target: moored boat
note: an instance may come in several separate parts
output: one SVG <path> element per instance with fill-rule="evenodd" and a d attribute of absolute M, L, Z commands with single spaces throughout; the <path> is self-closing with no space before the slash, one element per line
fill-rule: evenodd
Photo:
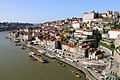
<path fill-rule="evenodd" d="M 37 54 L 33 52 L 32 52 L 27 53 L 29 54 L 29 57 L 34 57 L 32 56 Z"/>
<path fill-rule="evenodd" d="M 70 70 L 75 76 L 75 77 L 80 78 L 80 74 L 77 72 Z"/>
<path fill-rule="evenodd" d="M 63 67 L 66 67 L 63 63 L 59 62 L 58 63 L 59 65 Z"/>
<path fill-rule="evenodd" d="M 26 47 L 24 46 L 22 46 L 21 49 L 26 49 Z"/>
<path fill-rule="evenodd" d="M 81 75 L 77 72 L 72 73 L 77 77 L 79 78 L 80 76 Z"/>
<path fill-rule="evenodd" d="M 7 39 L 9 39 L 9 37 L 7 36 L 4 37 Z"/>
<path fill-rule="evenodd" d="M 13 44 L 16 46 L 20 46 L 22 44 L 18 43 Z"/>
<path fill-rule="evenodd" d="M 28 56 L 36 59 L 36 60 L 40 62 L 45 63 L 47 61 L 41 56 L 40 56 L 33 52 L 27 53 L 30 55 Z"/>

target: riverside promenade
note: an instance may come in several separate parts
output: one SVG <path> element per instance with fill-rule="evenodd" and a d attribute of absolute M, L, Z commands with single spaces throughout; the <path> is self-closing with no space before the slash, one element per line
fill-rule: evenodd
<path fill-rule="evenodd" d="M 72 63 L 71 62 L 66 60 L 66 59 L 59 58 L 51 53 L 50 55 L 50 53 L 46 53 L 45 56 L 49 56 L 47 57 L 52 58 L 55 57 L 55 59 L 59 60 L 71 66 L 75 67 L 75 68 L 84 72 L 86 76 L 86 80 L 99 80 L 97 79 L 86 69 L 78 64 Z M 35 46 L 29 45 L 26 46 L 31 47 L 32 47 L 38 50 L 44 50 L 40 48 Z M 53 51 L 53 53 L 54 53 L 54 52 Z M 52 56 L 53 57 L 51 57 L 51 56 Z"/>
<path fill-rule="evenodd" d="M 68 61 L 64 59 L 61 59 L 56 57 L 56 59 L 61 60 L 61 61 L 70 65 L 74 67 L 79 70 L 83 71 L 85 73 L 86 77 L 86 79 L 91 80 L 97 80 L 90 72 L 83 67 L 78 65 L 79 64 L 75 64 Z"/>

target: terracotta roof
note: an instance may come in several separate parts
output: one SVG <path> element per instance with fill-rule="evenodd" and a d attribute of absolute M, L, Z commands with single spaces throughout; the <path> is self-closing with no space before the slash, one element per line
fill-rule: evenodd
<path fill-rule="evenodd" d="M 71 45 L 64 42 L 61 42 L 62 44 L 72 48 L 73 48 L 77 45 Z"/>
<path fill-rule="evenodd" d="M 103 21 L 110 21 L 114 19 L 111 18 L 104 18 Z"/>
<path fill-rule="evenodd" d="M 120 29 L 114 29 L 110 31 L 115 31 L 120 32 Z"/>
<path fill-rule="evenodd" d="M 103 54 L 97 54 L 99 55 L 95 55 L 100 58 L 101 57 L 103 57 Z"/>
<path fill-rule="evenodd" d="M 77 30 L 84 30 L 80 28 L 76 28 L 78 29 L 74 29 Z"/>
<path fill-rule="evenodd" d="M 73 24 L 81 24 L 81 22 L 73 22 Z"/>
<path fill-rule="evenodd" d="M 88 46 L 88 44 L 80 44 L 80 46 Z"/>

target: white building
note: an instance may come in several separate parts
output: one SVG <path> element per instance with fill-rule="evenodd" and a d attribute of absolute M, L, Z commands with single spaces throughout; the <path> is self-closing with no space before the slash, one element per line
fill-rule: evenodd
<path fill-rule="evenodd" d="M 101 18 L 98 18 L 91 20 L 96 22 L 100 23 L 99 24 L 103 22 L 103 19 Z"/>
<path fill-rule="evenodd" d="M 107 12 L 101 13 L 99 14 L 104 18 L 112 18 L 113 14 L 113 12 L 108 10 Z"/>
<path fill-rule="evenodd" d="M 115 40 L 115 43 L 114 43 L 117 48 L 120 44 L 120 33 Z"/>
<path fill-rule="evenodd" d="M 84 30 L 83 35 L 92 35 L 92 31 L 85 31 Z"/>
<path fill-rule="evenodd" d="M 107 13 L 100 13 L 100 14 L 103 18 L 107 18 Z"/>
<path fill-rule="evenodd" d="M 83 22 L 88 22 L 89 20 L 89 22 L 95 18 L 96 14 L 94 11 L 92 12 L 85 12 L 83 15 Z"/>
<path fill-rule="evenodd" d="M 110 40 L 111 39 L 116 39 L 119 34 L 120 34 L 120 30 L 112 30 L 108 31 L 108 32 Z"/>
<path fill-rule="evenodd" d="M 107 32 L 106 34 L 102 34 L 102 38 L 107 39 L 109 38 L 109 34 Z"/>
<path fill-rule="evenodd" d="M 85 38 L 88 36 L 86 35 L 92 35 L 92 31 L 88 30 L 76 29 L 74 35 L 74 37 Z"/>
<path fill-rule="evenodd" d="M 73 22 L 72 27 L 75 29 L 82 27 L 82 23 L 78 22 Z"/>
<path fill-rule="evenodd" d="M 27 29 L 25 29 L 22 31 L 28 32 L 29 32 L 29 31 L 28 27 Z"/>

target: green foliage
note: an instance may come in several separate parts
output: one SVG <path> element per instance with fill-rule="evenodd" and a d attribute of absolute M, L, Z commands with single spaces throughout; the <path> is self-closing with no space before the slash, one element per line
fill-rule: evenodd
<path fill-rule="evenodd" d="M 93 30 L 93 35 L 91 37 L 90 35 L 86 37 L 89 39 L 96 39 L 98 43 L 99 41 L 100 43 L 100 41 L 102 38 L 100 32 L 97 30 Z"/>
<path fill-rule="evenodd" d="M 109 49 L 113 52 L 115 48 L 115 45 L 114 44 L 108 45 L 105 43 L 100 42 L 99 44 Z"/>
<path fill-rule="evenodd" d="M 112 48 L 115 48 L 115 45 L 113 43 L 109 46 Z"/>
<path fill-rule="evenodd" d="M 71 34 L 75 32 L 75 30 L 70 30 L 70 28 L 66 28 L 65 27 L 64 32 L 70 33 Z"/>
<path fill-rule="evenodd" d="M 116 25 L 111 28 L 115 29 L 120 29 L 120 25 Z"/>
<path fill-rule="evenodd" d="M 96 39 L 96 42 L 97 48 L 100 41 L 102 38 L 102 37 L 99 31 L 97 30 L 93 30 L 93 35 L 89 36 L 91 35 L 87 36 L 87 39 Z"/>
<path fill-rule="evenodd" d="M 71 36 L 66 36 L 61 40 L 65 42 L 66 41 L 71 38 L 69 37 Z"/>

